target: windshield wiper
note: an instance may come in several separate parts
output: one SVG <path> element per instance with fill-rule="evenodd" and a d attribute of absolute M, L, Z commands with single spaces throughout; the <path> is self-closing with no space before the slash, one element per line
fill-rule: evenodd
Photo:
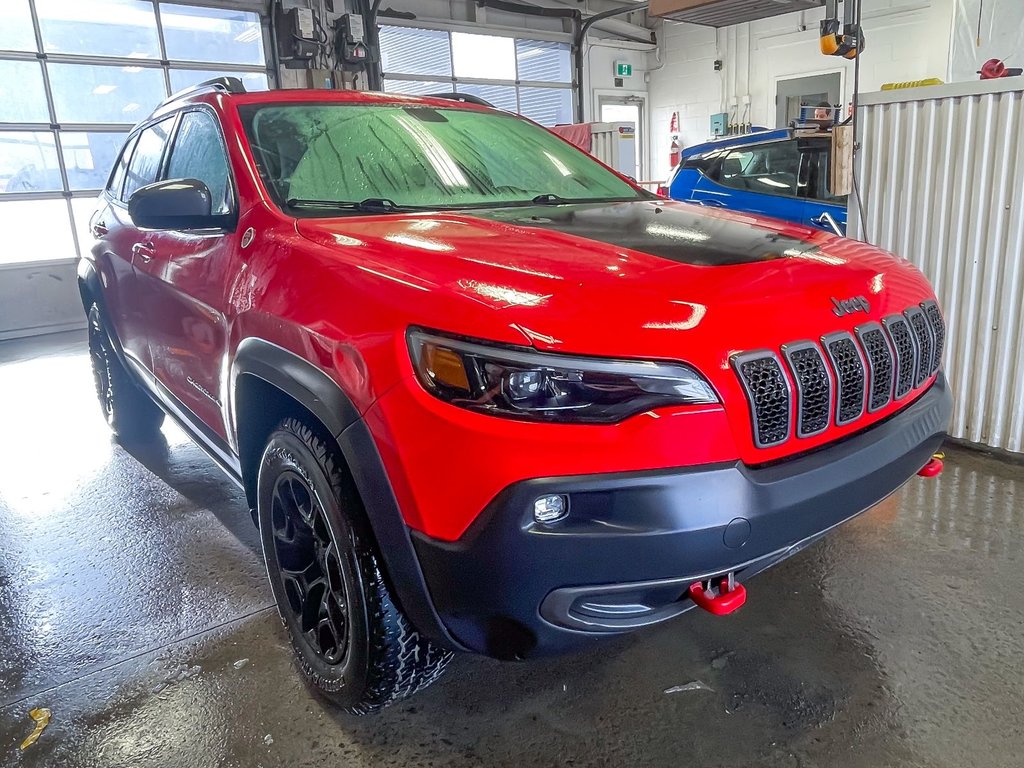
<path fill-rule="evenodd" d="M 548 205 L 556 205 L 570 202 L 571 201 L 558 195 L 551 193 L 545 193 L 533 197 L 530 202 L 535 204 Z"/>
<path fill-rule="evenodd" d="M 367 198 L 360 201 L 323 200 L 299 198 L 291 198 L 286 201 L 286 205 L 291 208 L 306 208 L 340 210 L 344 210 L 368 213 L 391 213 L 421 210 L 410 206 L 401 206 L 386 198 Z"/>
<path fill-rule="evenodd" d="M 584 204 L 591 203 L 625 202 L 644 199 L 640 197 L 598 197 L 566 198 L 554 193 L 546 193 L 535 196 L 530 200 L 530 204 L 545 205 Z"/>

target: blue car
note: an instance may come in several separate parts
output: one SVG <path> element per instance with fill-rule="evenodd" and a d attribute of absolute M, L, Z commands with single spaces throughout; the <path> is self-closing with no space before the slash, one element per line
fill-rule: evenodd
<path fill-rule="evenodd" d="M 668 194 L 671 199 L 763 215 L 845 234 L 847 218 L 846 196 L 833 196 L 829 191 L 831 137 L 828 131 L 762 130 L 753 133 L 723 137 L 684 150 L 679 165 L 668 183 Z"/>

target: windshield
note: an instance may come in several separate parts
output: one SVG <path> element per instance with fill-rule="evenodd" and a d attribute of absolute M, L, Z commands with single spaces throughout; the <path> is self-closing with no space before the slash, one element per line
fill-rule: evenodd
<path fill-rule="evenodd" d="M 279 204 L 303 208 L 302 215 L 336 215 L 327 202 L 350 203 L 373 200 L 405 207 L 451 208 L 529 203 L 542 196 L 545 203 L 641 199 L 647 196 L 581 152 L 538 126 L 514 116 L 493 112 L 408 106 L 325 104 L 247 106 L 240 109 L 260 174 Z M 388 206 L 377 206 L 380 212 L 388 212 Z"/>

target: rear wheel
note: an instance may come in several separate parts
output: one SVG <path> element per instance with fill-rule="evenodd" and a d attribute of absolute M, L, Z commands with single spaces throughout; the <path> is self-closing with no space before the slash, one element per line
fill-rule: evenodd
<path fill-rule="evenodd" d="M 309 683 L 332 702 L 357 715 L 373 712 L 425 688 L 440 676 L 453 654 L 432 644 L 414 630 L 397 605 L 384 578 L 360 500 L 335 444 L 302 421 L 289 417 L 269 437 L 258 476 L 257 509 L 262 542 L 272 589 L 302 672 Z"/>
<path fill-rule="evenodd" d="M 93 302 L 88 313 L 88 340 L 96 392 L 105 419 L 112 430 L 120 437 L 128 439 L 149 439 L 156 435 L 164 419 L 164 414 L 154 402 L 134 382 L 115 352 L 98 305 Z"/>

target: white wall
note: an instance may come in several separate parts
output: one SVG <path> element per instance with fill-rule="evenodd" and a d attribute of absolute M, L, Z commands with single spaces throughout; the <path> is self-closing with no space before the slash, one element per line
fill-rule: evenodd
<path fill-rule="evenodd" d="M 0 266 L 0 340 L 55 332 L 85 327 L 85 316 L 79 295 L 75 262 L 64 261 Z"/>
<path fill-rule="evenodd" d="M 615 40 L 591 38 L 584 52 L 584 69 L 585 117 L 586 121 L 596 121 L 600 116 L 596 114 L 597 102 L 595 94 L 602 93 L 615 93 L 641 95 L 646 96 L 648 92 L 648 84 L 645 76 L 648 66 L 648 52 L 652 47 Z M 633 64 L 633 77 L 624 79 L 621 89 L 615 86 L 614 65 L 617 60 Z"/>
<path fill-rule="evenodd" d="M 824 17 L 824 9 L 813 12 L 793 13 L 717 30 L 693 25 L 666 22 L 658 29 L 663 67 L 657 70 L 656 56 L 651 54 L 650 94 L 652 126 L 652 174 L 663 179 L 669 172 L 669 123 L 673 110 L 680 112 L 682 145 L 698 144 L 708 138 L 710 115 L 722 111 L 735 115 L 735 120 L 774 127 L 776 82 L 781 79 L 833 72 L 843 72 L 844 102 L 849 102 L 853 91 L 853 62 L 822 55 L 819 50 L 819 21 Z M 946 76 L 953 0 L 863 0 L 862 25 L 867 45 L 861 57 L 860 92 L 876 91 L 883 83 Z M 745 96 L 749 98 L 749 120 L 743 120 Z M 714 59 L 723 59 L 722 72 L 714 72 Z"/>

